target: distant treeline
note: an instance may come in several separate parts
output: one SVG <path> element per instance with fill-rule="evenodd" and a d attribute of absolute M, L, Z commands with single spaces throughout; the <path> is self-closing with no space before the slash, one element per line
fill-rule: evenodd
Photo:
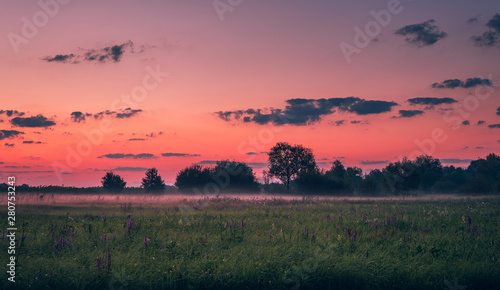
<path fill-rule="evenodd" d="M 181 192 L 195 194 L 210 194 L 248 192 L 289 193 L 319 195 L 401 195 L 415 192 L 430 193 L 500 194 L 500 156 L 492 153 L 483 158 L 471 161 L 466 168 L 450 166 L 443 166 L 440 160 L 428 155 L 421 155 L 412 160 L 405 158 L 394 163 L 390 163 L 383 169 L 376 169 L 364 174 L 360 167 L 346 167 L 337 159 L 328 170 L 320 169 L 317 165 L 312 151 L 299 145 L 291 145 L 287 143 L 278 143 L 269 150 L 268 167 L 263 173 L 265 182 L 259 183 L 251 167 L 245 163 L 226 160 L 218 161 L 214 167 L 204 167 L 194 164 L 182 170 L 177 174 L 175 186 L 167 186 L 155 168 L 147 169 L 141 188 L 127 188 L 125 179 L 110 171 L 102 177 L 102 187 L 90 187 L 86 188 L 51 186 L 41 186 L 33 187 L 25 185 L 18 187 L 18 192 L 59 193 L 104 193 L 108 192 L 135 193 Z M 8 184 L 0 184 L 0 190 L 6 192 Z"/>

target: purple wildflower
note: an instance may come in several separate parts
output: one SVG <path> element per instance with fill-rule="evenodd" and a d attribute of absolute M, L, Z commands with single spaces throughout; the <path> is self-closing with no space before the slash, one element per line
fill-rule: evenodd
<path fill-rule="evenodd" d="M 112 268 L 111 267 L 111 256 L 109 250 L 107 254 L 108 265 L 108 269 Z"/>

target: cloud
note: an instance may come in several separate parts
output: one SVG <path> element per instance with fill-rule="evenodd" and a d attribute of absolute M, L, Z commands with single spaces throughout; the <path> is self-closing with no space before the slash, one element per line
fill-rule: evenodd
<path fill-rule="evenodd" d="M 201 156 L 200 154 L 196 154 L 180 153 L 162 153 L 161 155 L 164 157 L 196 157 Z"/>
<path fill-rule="evenodd" d="M 478 18 L 476 17 L 472 17 L 470 18 L 465 22 L 468 24 L 474 24 L 478 22 Z"/>
<path fill-rule="evenodd" d="M 362 122 L 359 120 L 353 120 L 349 123 L 354 124 L 358 124 Z"/>
<path fill-rule="evenodd" d="M 480 86 L 487 86 L 492 87 L 493 85 L 492 81 L 488 79 L 476 78 L 468 78 L 464 81 L 457 79 L 452 79 L 446 80 L 441 83 L 435 83 L 431 85 L 432 88 L 445 89 L 443 88 L 453 89 L 458 87 L 461 88 L 470 88 Z"/>
<path fill-rule="evenodd" d="M 244 154 L 248 155 L 257 155 L 257 153 L 255 152 L 248 152 Z"/>
<path fill-rule="evenodd" d="M 16 137 L 22 134 L 24 134 L 25 133 L 20 131 L 14 130 L 0 130 L 0 140 L 12 138 Z"/>
<path fill-rule="evenodd" d="M 490 128 L 500 128 L 500 124 L 492 124 L 487 126 Z"/>
<path fill-rule="evenodd" d="M 23 141 L 23 144 L 43 144 L 43 142 L 39 141 L 34 141 L 30 140 L 28 141 Z"/>
<path fill-rule="evenodd" d="M 398 105 L 397 103 L 390 101 L 392 102 L 383 101 L 371 100 L 365 101 L 367 100 L 362 100 L 358 102 L 349 107 L 348 111 L 360 115 L 374 114 L 378 114 L 391 111 L 392 107 Z"/>
<path fill-rule="evenodd" d="M 483 149 L 485 148 L 481 146 L 477 146 L 476 149 Z"/>
<path fill-rule="evenodd" d="M 280 125 L 289 124 L 298 126 L 311 124 L 320 121 L 323 116 L 332 114 L 337 111 L 354 113 L 358 115 L 377 114 L 391 111 L 392 106 L 399 105 L 394 102 L 372 100 L 366 100 L 355 97 L 347 97 L 345 98 L 313 99 L 307 99 L 299 98 L 286 100 L 287 106 L 283 109 L 276 109 L 272 108 L 264 109 L 253 109 L 230 111 L 220 111 L 215 113 L 217 117 L 225 121 L 240 121 L 244 123 L 252 122 L 260 125 L 271 124 Z"/>
<path fill-rule="evenodd" d="M 73 54 L 58 54 L 56 55 L 51 57 L 49 56 L 41 59 L 44 60 L 47 62 L 62 62 L 60 63 L 72 62 L 72 61 L 76 56 Z"/>
<path fill-rule="evenodd" d="M 360 161 L 360 164 L 365 165 L 377 165 L 386 164 L 390 161 L 386 160 L 376 161 L 372 160 L 374 161 Z"/>
<path fill-rule="evenodd" d="M 470 125 L 470 121 L 468 120 L 466 120 L 462 122 L 461 125 L 465 126 L 469 126 Z"/>
<path fill-rule="evenodd" d="M 475 36 L 471 37 L 471 39 L 474 43 L 475 45 L 479 47 L 486 46 L 490 46 L 490 47 L 499 45 L 500 43 L 500 14 L 497 13 L 490 19 L 486 25 L 490 30 L 483 33 L 483 35 L 479 36 Z"/>
<path fill-rule="evenodd" d="M 76 64 L 82 62 L 80 61 L 91 62 L 105 63 L 110 62 L 117 62 L 121 61 L 123 55 L 127 52 L 134 53 L 134 45 L 132 41 L 128 41 L 119 45 L 114 45 L 98 49 L 91 49 L 85 50 L 81 53 L 59 54 L 52 56 L 47 56 L 41 59 L 47 62 L 67 63 Z"/>
<path fill-rule="evenodd" d="M 107 154 L 100 156 L 96 157 L 99 158 L 118 159 L 151 159 L 158 158 L 153 154 L 148 153 L 134 154 L 112 153 L 109 153 L 111 154 Z"/>
<path fill-rule="evenodd" d="M 144 141 L 147 139 L 143 138 L 132 138 L 128 139 L 128 141 Z"/>
<path fill-rule="evenodd" d="M 147 171 L 148 169 L 149 168 L 139 167 L 117 167 L 112 170 L 113 171 L 131 171 L 135 172 L 140 171 Z"/>
<path fill-rule="evenodd" d="M 345 120 L 337 120 L 339 121 L 334 121 L 334 122 L 336 126 L 340 126 L 344 124 Z"/>
<path fill-rule="evenodd" d="M 143 111 L 140 109 L 135 109 L 127 108 L 119 111 L 112 111 L 108 110 L 97 113 L 92 116 L 96 119 L 100 119 L 104 117 L 105 115 L 111 117 L 115 117 L 120 119 L 129 118 Z"/>
<path fill-rule="evenodd" d="M 415 98 L 409 99 L 407 101 L 412 105 L 424 105 L 429 106 L 425 109 L 430 109 L 434 107 L 435 105 L 450 104 L 455 103 L 458 101 L 457 100 L 450 98 L 445 97 L 445 98 L 425 97 L 419 97 Z"/>
<path fill-rule="evenodd" d="M 436 25 L 433 25 L 435 22 L 434 18 L 419 24 L 408 25 L 401 28 L 396 31 L 395 34 L 406 36 L 405 41 L 418 47 L 430 46 L 435 43 L 439 40 L 447 37 L 447 33 L 440 31 Z"/>
<path fill-rule="evenodd" d="M 424 114 L 424 111 L 420 110 L 399 110 L 399 118 L 409 118 L 423 114 Z M 392 117 L 395 118 L 397 117 Z"/>
<path fill-rule="evenodd" d="M 10 120 L 11 124 L 12 124 L 19 127 L 47 127 L 54 126 L 56 123 L 47 119 L 47 118 L 41 115 L 36 115 L 38 116 L 26 117 L 27 118 L 21 117 L 17 117 Z"/>
<path fill-rule="evenodd" d="M 3 145 L 9 147 L 14 147 L 15 145 L 16 144 L 6 143 Z"/>
<path fill-rule="evenodd" d="M 71 118 L 73 122 L 78 122 L 76 123 L 85 122 L 86 118 L 86 117 L 90 117 L 93 115 L 89 113 L 83 113 L 79 111 L 76 111 L 71 113 Z"/>
<path fill-rule="evenodd" d="M 466 164 L 471 162 L 473 160 L 471 159 L 440 159 L 441 162 L 447 164 Z"/>
<path fill-rule="evenodd" d="M 479 120 L 476 125 L 478 126 L 483 124 L 486 122 L 483 120 Z"/>
<path fill-rule="evenodd" d="M 25 112 L 20 112 L 16 110 L 0 110 L 0 115 L 5 114 L 6 114 L 7 117 L 16 116 L 21 116 L 25 115 Z"/>
<path fill-rule="evenodd" d="M 196 164 L 205 165 L 213 165 L 217 163 L 217 161 L 211 160 L 204 160 L 199 162 Z"/>
<path fill-rule="evenodd" d="M 500 107 L 498 107 L 497 110 L 496 115 L 499 115 L 500 117 Z"/>

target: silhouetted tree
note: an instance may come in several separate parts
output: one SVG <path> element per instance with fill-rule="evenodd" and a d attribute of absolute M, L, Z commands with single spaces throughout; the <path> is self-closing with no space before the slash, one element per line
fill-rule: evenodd
<path fill-rule="evenodd" d="M 212 180 L 216 182 L 219 186 L 221 191 L 259 191 L 259 185 L 254 174 L 253 169 L 246 164 L 241 162 L 232 161 L 226 160 L 217 161 L 216 166 L 211 170 L 211 174 Z"/>
<path fill-rule="evenodd" d="M 360 192 L 364 194 L 369 194 L 373 195 L 376 194 L 380 194 L 382 191 L 382 171 L 378 169 L 375 169 L 371 171 L 364 177 L 360 187 Z"/>
<path fill-rule="evenodd" d="M 275 177 L 281 180 L 286 186 L 288 192 L 289 192 L 291 180 L 296 177 L 298 173 L 316 169 L 316 163 L 313 154 L 311 150 L 300 145 L 291 145 L 285 142 L 277 143 L 277 144 L 270 149 L 268 161 L 269 162 L 268 173 L 269 177 Z"/>
<path fill-rule="evenodd" d="M 420 179 L 420 189 L 427 192 L 430 191 L 434 184 L 442 177 L 443 173 L 443 168 L 440 160 L 431 156 L 427 155 L 419 155 L 414 162 L 415 167 L 416 165 L 416 170 L 419 175 Z"/>
<path fill-rule="evenodd" d="M 187 191 L 192 190 L 195 188 L 203 188 L 207 183 L 211 181 L 210 170 L 201 166 L 197 164 L 192 165 L 182 170 L 177 174 L 175 185 L 177 187 L 182 191 Z"/>
<path fill-rule="evenodd" d="M 102 178 L 102 182 L 101 180 L 102 185 L 107 191 L 117 193 L 122 191 L 126 185 L 126 183 L 123 179 L 123 178 L 118 175 L 114 174 L 111 170 L 110 172 L 107 172 Z"/>
<path fill-rule="evenodd" d="M 417 171 L 417 167 L 415 163 L 407 158 L 405 157 L 400 161 L 396 161 L 398 162 L 388 164 L 382 171 L 383 175 L 383 184 L 386 189 L 392 192 L 397 193 L 406 192 L 414 190 L 417 190 L 420 184 L 420 177 Z"/>
<path fill-rule="evenodd" d="M 166 186 L 160 175 L 158 174 L 158 170 L 155 168 L 151 168 L 146 171 L 146 175 L 142 180 L 141 186 L 149 192 L 161 192 L 165 190 Z"/>

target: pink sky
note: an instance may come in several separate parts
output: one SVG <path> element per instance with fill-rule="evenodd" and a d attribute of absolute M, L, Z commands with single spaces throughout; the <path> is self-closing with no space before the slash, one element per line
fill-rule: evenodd
<path fill-rule="evenodd" d="M 466 166 L 468 160 L 499 152 L 499 128 L 489 128 L 499 123 L 500 67 L 497 62 L 500 51 L 500 29 L 496 31 L 494 19 L 500 8 L 498 1 L 400 1 L 399 10 L 369 43 L 347 61 L 340 47 L 343 42 L 354 46 L 355 28 L 363 28 L 374 19 L 370 12 L 386 11 L 389 1 L 338 1 L 334 3 L 298 1 L 277 2 L 244 0 L 220 16 L 211 1 L 71 1 L 67 4 L 46 0 L 40 3 L 51 3 L 51 17 L 27 36 L 24 18 L 31 23 L 43 21 L 44 11 L 38 2 L 9 1 L 0 12 L 0 65 L 1 111 L 17 110 L 18 114 L 0 116 L 0 179 L 14 174 L 20 183 L 35 185 L 62 184 L 76 186 L 97 186 L 106 170 L 117 170 L 131 186 L 138 186 L 146 168 L 157 167 L 168 184 L 173 184 L 177 171 L 193 163 L 226 159 L 252 163 L 259 177 L 267 157 L 265 152 L 277 142 L 285 141 L 310 147 L 325 169 L 338 157 L 348 166 L 358 166 L 366 170 L 385 166 L 384 161 L 393 162 L 418 150 L 441 159 L 461 159 L 453 165 Z M 296 118 L 286 125 L 258 122 L 253 114 L 223 120 L 215 113 L 275 108 L 286 112 L 287 100 L 301 98 L 316 107 L 314 113 L 307 113 L 304 107 L 290 107 L 309 121 L 298 124 Z M 367 101 L 395 102 L 385 111 L 369 102 L 361 103 L 374 111 L 367 114 L 353 107 L 330 107 L 327 113 L 311 116 L 318 113 L 318 99 L 346 98 L 352 96 Z M 442 130 L 446 140 L 423 150 L 416 144 L 424 140 L 428 146 L 435 130 Z M 497 42 L 486 45 L 470 38 L 490 32 L 497 36 Z M 454 101 L 436 105 L 411 105 L 408 99 L 423 98 L 430 103 L 448 98 Z M 69 152 L 90 143 L 74 165 L 66 159 Z M 148 95 L 125 105 L 121 97 L 143 91 Z M 441 84 L 446 80 L 460 80 L 461 84 L 453 88 L 432 88 L 433 83 Z M 83 132 L 99 130 L 103 138 L 93 145 Z M 413 117 L 400 118 L 399 110 L 423 111 Z M 104 132 L 98 128 L 104 120 L 109 120 L 113 129 Z M 54 173 L 54 161 L 65 166 L 64 174 Z M 70 116 L 74 112 L 89 114 L 79 122 Z M 424 30 L 423 34 L 409 33 L 413 24 Z M 466 85 L 467 79 L 482 79 L 479 85 Z M 95 118 L 96 113 L 114 111 L 103 118 Z M 120 51 L 114 55 L 110 48 L 121 45 Z M 105 57 L 102 61 L 89 59 L 92 55 Z M 166 157 L 166 153 L 182 153 L 187 155 Z M 248 144 L 255 138 L 258 146 Z M 454 108 L 462 105 L 462 113 Z"/>

